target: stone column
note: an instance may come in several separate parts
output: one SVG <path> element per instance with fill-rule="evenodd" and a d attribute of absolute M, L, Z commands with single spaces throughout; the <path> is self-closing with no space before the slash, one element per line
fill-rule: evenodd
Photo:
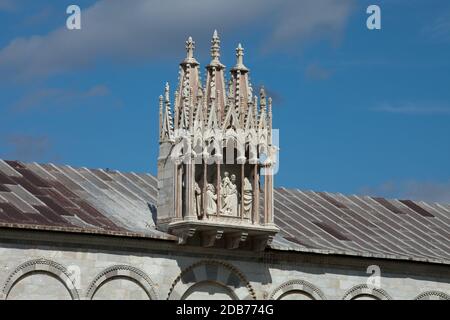
<path fill-rule="evenodd" d="M 221 174 L 220 176 L 221 168 L 220 168 L 221 166 L 219 158 L 217 161 L 217 175 L 216 179 L 217 185 L 216 185 L 217 203 L 217 217 L 220 213 L 221 207 Z"/>
<path fill-rule="evenodd" d="M 207 218 L 206 207 L 206 201 L 207 183 L 208 185 L 207 176 L 207 159 L 204 159 L 203 162 L 203 181 L 202 200 L 202 209 L 201 207 L 203 219 Z"/>
<path fill-rule="evenodd" d="M 179 163 L 175 163 L 175 197 L 174 195 L 175 201 L 175 209 L 176 217 L 177 219 L 181 219 L 183 218 L 182 213 L 182 192 L 183 192 L 182 188 L 183 180 L 182 182 L 183 172 L 183 165 Z"/>
<path fill-rule="evenodd" d="M 258 163 L 254 164 L 253 173 L 254 180 L 253 183 L 254 183 L 253 188 L 253 223 L 255 224 L 259 224 L 259 182 L 258 167 Z"/>
<path fill-rule="evenodd" d="M 188 220 L 195 220 L 197 219 L 196 215 L 194 211 L 194 207 L 193 203 L 194 197 L 194 187 L 195 171 L 195 167 L 192 159 L 185 165 L 186 169 L 185 194 L 185 201 L 186 205 L 185 210 L 186 210 L 185 215 L 185 219 Z"/>
<path fill-rule="evenodd" d="M 270 164 L 269 166 L 265 168 L 265 219 L 264 223 L 267 224 L 274 224 L 273 217 L 273 180 L 272 167 Z"/>
<path fill-rule="evenodd" d="M 245 169 L 245 160 L 244 163 L 241 164 L 241 186 L 240 205 L 240 213 L 241 219 L 244 219 L 244 187 Z"/>

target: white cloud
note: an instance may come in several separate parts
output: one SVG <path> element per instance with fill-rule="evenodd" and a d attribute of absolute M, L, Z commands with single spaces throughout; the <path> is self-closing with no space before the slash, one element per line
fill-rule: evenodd
<path fill-rule="evenodd" d="M 446 182 L 424 181 L 409 180 L 400 182 L 388 181 L 378 186 L 361 188 L 361 193 L 364 194 L 374 196 L 379 196 L 389 198 L 407 199 L 421 201 L 445 203 L 450 203 L 450 181 Z"/>
<path fill-rule="evenodd" d="M 6 144 L 6 147 L 1 156 L 6 159 L 17 159 L 23 161 L 39 161 L 46 160 L 50 158 L 54 158 L 54 155 L 52 153 L 52 146 L 48 137 L 49 136 L 43 135 L 39 136 L 19 134 L 15 134 L 13 135 L 9 135 L 2 139 Z M 9 152 L 5 151 L 9 149 Z"/>
<path fill-rule="evenodd" d="M 427 102 L 422 101 L 420 102 L 411 102 L 389 103 L 383 103 L 376 107 L 372 108 L 373 111 L 407 115 L 450 115 L 450 104 L 443 102 L 437 102 L 433 101 Z"/>
<path fill-rule="evenodd" d="M 85 101 L 90 98 L 110 96 L 110 91 L 108 87 L 104 85 L 97 85 L 85 90 L 78 90 L 58 88 L 42 88 L 32 91 L 24 96 L 12 105 L 11 109 L 15 111 L 24 111 L 35 108 L 43 108 L 57 107 L 59 108 L 71 105 L 75 103 L 80 103 L 80 101 Z"/>
<path fill-rule="evenodd" d="M 125 3 L 121 0 L 100 0 L 88 8 L 82 8 L 82 29 L 68 31 L 64 26 L 46 35 L 38 35 L 25 38 L 16 38 L 0 51 L 0 72 L 6 72 L 19 78 L 43 76 L 89 66 L 94 63 L 105 60 L 120 61 L 126 60 L 136 62 L 146 61 L 151 62 L 153 58 L 180 56 L 185 38 L 191 34 L 197 41 L 197 46 L 204 51 L 209 44 L 209 38 L 215 27 L 224 35 L 239 31 L 267 32 L 267 36 L 261 46 L 282 49 L 288 46 L 297 45 L 309 39 L 334 39 L 342 32 L 352 7 L 353 0 L 288 0 L 281 2 L 273 0 L 198 0 L 194 1 L 178 0 L 167 1 L 157 0 L 135 0 Z"/>

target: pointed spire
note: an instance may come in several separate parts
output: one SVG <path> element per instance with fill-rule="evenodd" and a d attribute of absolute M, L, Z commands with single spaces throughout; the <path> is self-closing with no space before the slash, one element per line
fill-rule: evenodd
<path fill-rule="evenodd" d="M 269 132 L 268 139 L 269 144 L 273 143 L 272 142 L 272 99 L 270 96 L 268 99 L 268 128 Z"/>
<path fill-rule="evenodd" d="M 170 105 L 170 87 L 168 82 L 166 82 L 165 87 L 165 91 L 164 95 L 166 104 L 169 103 Z"/>
<path fill-rule="evenodd" d="M 175 100 L 174 113 L 175 121 L 174 125 L 175 129 L 178 129 L 179 125 L 179 121 L 180 111 L 179 113 L 180 108 L 179 97 L 179 93 L 177 89 L 175 92 Z"/>
<path fill-rule="evenodd" d="M 170 94 L 170 89 L 169 84 L 167 81 L 165 86 L 164 101 L 165 107 L 163 119 L 162 138 L 161 140 L 165 140 L 166 138 L 170 140 L 173 138 L 173 120 L 171 111 Z"/>
<path fill-rule="evenodd" d="M 243 70 L 248 71 L 248 69 L 243 63 L 244 50 L 241 44 L 242 43 L 239 43 L 237 48 L 236 49 L 236 64 L 233 69 L 238 70 Z"/>
<path fill-rule="evenodd" d="M 248 108 L 249 103 L 251 100 L 251 96 L 249 90 L 250 85 L 249 82 L 249 71 L 243 63 L 244 50 L 240 42 L 236 49 L 236 64 L 230 71 L 233 82 L 232 86 L 234 91 L 234 106 L 240 122 L 242 126 L 244 123 L 244 118 Z"/>
<path fill-rule="evenodd" d="M 208 103 L 207 99 L 206 90 L 205 88 L 202 88 L 202 105 L 201 105 L 203 116 L 203 124 L 204 126 L 207 124 L 208 116 Z"/>
<path fill-rule="evenodd" d="M 207 72 L 205 88 L 205 94 L 207 97 L 208 106 L 209 105 L 215 104 L 216 110 L 216 115 L 221 123 L 224 112 L 224 110 L 226 103 L 226 94 L 227 94 L 225 82 L 224 73 L 225 66 L 219 61 L 220 53 L 220 40 L 218 35 L 217 30 L 215 30 L 211 42 L 211 54 L 212 60 L 206 67 Z"/>
<path fill-rule="evenodd" d="M 243 60 L 244 50 L 241 44 L 242 43 L 239 43 L 237 48 L 236 49 L 237 63 L 239 64 L 243 64 Z"/>
<path fill-rule="evenodd" d="M 272 99 L 270 96 L 268 99 L 268 115 L 270 119 L 272 115 Z"/>
<path fill-rule="evenodd" d="M 258 119 L 258 99 L 256 95 L 254 95 L 253 98 L 253 114 L 255 122 L 255 124 Z"/>
<path fill-rule="evenodd" d="M 197 65 L 199 64 L 195 58 L 194 57 L 195 42 L 193 40 L 191 36 L 189 36 L 186 42 L 186 47 L 185 45 L 186 51 L 186 57 L 183 61 L 182 64 L 192 64 Z"/>
<path fill-rule="evenodd" d="M 195 47 L 195 43 L 192 38 L 193 37 L 189 36 L 187 41 L 186 42 L 187 57 L 188 59 L 193 58 L 193 51 Z"/>
<path fill-rule="evenodd" d="M 219 59 L 220 57 L 220 38 L 219 38 L 217 30 L 214 30 L 214 31 L 211 42 L 211 55 L 212 59 L 209 65 L 212 66 L 219 66 L 224 67 L 221 63 Z"/>
<path fill-rule="evenodd" d="M 249 78 L 248 89 L 248 101 L 251 101 L 253 96 L 253 89 L 252 85 L 250 81 L 250 80 Z"/>
<path fill-rule="evenodd" d="M 200 83 L 199 76 L 199 64 L 194 57 L 195 42 L 193 41 L 192 37 L 188 37 L 186 44 L 186 57 L 180 64 L 180 68 L 178 90 L 178 94 L 176 97 L 175 107 L 176 119 L 176 127 L 181 128 L 188 129 L 192 123 L 193 111 L 194 111 L 197 97 L 197 89 Z"/>
<path fill-rule="evenodd" d="M 260 92 L 260 110 L 259 125 L 260 129 L 262 128 L 266 128 L 267 123 L 266 114 L 266 107 L 267 103 L 266 99 L 266 95 L 264 87 L 261 87 Z"/>
<path fill-rule="evenodd" d="M 159 137 L 161 140 L 163 129 L 163 97 L 161 94 L 159 97 Z"/>
<path fill-rule="evenodd" d="M 214 30 L 214 31 L 211 42 L 211 56 L 213 60 L 217 60 L 218 61 L 220 57 L 220 38 L 219 38 L 217 30 Z"/>
<path fill-rule="evenodd" d="M 265 112 L 267 102 L 266 99 L 266 93 L 264 87 L 262 86 L 260 90 L 260 101 L 261 111 L 263 111 Z"/>

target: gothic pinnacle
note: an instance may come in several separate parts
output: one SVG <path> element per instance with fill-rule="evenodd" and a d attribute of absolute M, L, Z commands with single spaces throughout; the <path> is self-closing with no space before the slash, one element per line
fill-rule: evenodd
<path fill-rule="evenodd" d="M 236 59 L 236 64 L 233 69 L 238 70 L 243 70 L 247 71 L 248 70 L 243 63 L 244 50 L 241 44 L 242 43 L 239 43 L 237 48 L 236 49 L 236 55 L 237 61 Z"/>
<path fill-rule="evenodd" d="M 261 87 L 260 92 L 260 103 L 261 109 L 265 109 L 266 107 L 266 93 L 264 87 Z"/>
<path fill-rule="evenodd" d="M 186 40 L 186 45 L 187 57 L 188 59 L 193 58 L 193 51 L 195 48 L 195 43 L 190 35 L 187 41 Z"/>
<path fill-rule="evenodd" d="M 220 40 L 218 35 L 217 30 L 214 30 L 213 36 L 211 42 L 211 56 L 213 59 L 214 60 L 219 60 L 220 54 Z"/>
<path fill-rule="evenodd" d="M 165 101 L 166 103 L 170 103 L 170 89 L 169 84 L 170 83 L 166 82 L 165 87 L 165 95 L 164 93 Z"/>
<path fill-rule="evenodd" d="M 219 38 L 217 30 L 214 30 L 214 31 L 211 42 L 211 54 L 212 60 L 210 64 L 210 66 L 223 66 L 220 62 L 219 60 L 220 56 L 220 38 Z"/>
<path fill-rule="evenodd" d="M 164 99 L 162 95 L 160 95 L 159 98 L 159 136 L 160 140 L 162 136 L 163 120 L 163 99 Z"/>
<path fill-rule="evenodd" d="M 182 62 L 185 63 L 198 64 L 197 60 L 194 57 L 195 42 L 193 40 L 191 36 L 189 36 L 186 42 L 185 49 L 186 47 L 186 57 L 184 61 Z"/>

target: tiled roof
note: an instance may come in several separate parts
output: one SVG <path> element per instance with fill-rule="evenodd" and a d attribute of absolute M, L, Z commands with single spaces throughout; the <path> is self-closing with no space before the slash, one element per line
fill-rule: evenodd
<path fill-rule="evenodd" d="M 272 243 L 271 249 L 386 258 L 450 264 L 450 204 L 425 203 L 421 201 L 397 200 L 370 197 L 350 196 L 340 194 L 277 188 L 274 195 L 275 222 L 281 230 Z M 48 164 L 26 164 L 15 161 L 0 161 L 0 227 L 35 229 L 142 237 L 176 241 L 174 236 L 156 230 L 154 223 L 156 212 L 157 180 L 150 174 L 125 173 L 98 169 L 77 168 Z"/>
<path fill-rule="evenodd" d="M 51 164 L 25 164 L 15 161 L 0 161 L 0 226 L 5 226 L 27 228 L 37 228 L 61 230 L 68 231 L 143 236 L 154 238 L 175 240 L 175 237 L 156 230 L 152 217 L 157 213 L 155 207 L 157 191 L 156 181 L 154 177 L 148 174 L 121 173 L 116 171 L 108 172 L 102 170 L 81 168 L 76 169 L 69 166 L 58 166 Z"/>
<path fill-rule="evenodd" d="M 306 191 L 291 189 L 279 188 L 274 191 L 275 222 L 281 228 L 281 233 L 285 239 L 297 244 L 297 247 L 289 246 L 294 250 L 341 254 L 411 260 L 426 261 L 450 264 L 450 205 L 406 200 L 391 200 L 366 196 L 346 196 L 342 194 Z M 272 247 L 282 249 L 287 246 L 281 239 L 277 238 Z"/>

